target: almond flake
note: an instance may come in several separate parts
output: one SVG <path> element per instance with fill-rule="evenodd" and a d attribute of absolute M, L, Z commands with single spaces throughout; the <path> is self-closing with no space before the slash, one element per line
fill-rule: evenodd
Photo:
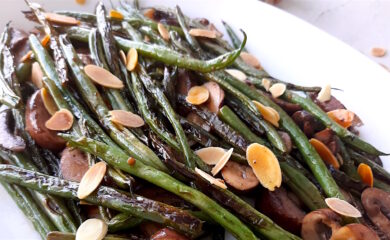
<path fill-rule="evenodd" d="M 53 22 L 58 24 L 71 25 L 79 25 L 80 23 L 80 21 L 72 17 L 67 16 L 54 13 L 44 13 L 45 17 L 48 21 Z"/>
<path fill-rule="evenodd" d="M 128 64 L 127 63 L 127 59 L 126 55 L 123 50 L 120 50 L 119 53 L 121 59 L 124 65 Z"/>
<path fill-rule="evenodd" d="M 190 35 L 196 37 L 200 37 L 211 38 L 213 39 L 217 37 L 216 33 L 215 32 L 210 30 L 202 29 L 194 28 L 196 29 L 190 29 L 189 32 Z"/>
<path fill-rule="evenodd" d="M 86 172 L 81 180 L 77 193 L 78 198 L 80 199 L 84 199 L 87 197 L 99 186 L 105 175 L 107 167 L 105 162 L 99 162 L 88 169 L 88 171 Z"/>
<path fill-rule="evenodd" d="M 328 207 L 335 212 L 341 215 L 349 217 L 358 218 L 362 216 L 361 212 L 352 205 L 346 201 L 342 200 L 338 198 L 326 198 L 325 201 Z"/>
<path fill-rule="evenodd" d="M 199 174 L 202 177 L 208 181 L 212 184 L 224 189 L 228 188 L 227 187 L 222 179 L 217 179 L 213 177 L 207 173 L 197 168 L 195 168 L 195 172 Z"/>
<path fill-rule="evenodd" d="M 103 68 L 95 65 L 89 64 L 84 67 L 85 72 L 91 80 L 100 85 L 105 87 L 117 89 L 120 89 L 124 87 L 124 85 L 122 81 L 110 72 Z"/>
<path fill-rule="evenodd" d="M 270 94 L 271 93 L 273 98 L 277 98 L 283 95 L 286 90 L 286 85 L 282 83 L 275 83 L 277 84 L 273 84 L 269 89 Z"/>
<path fill-rule="evenodd" d="M 241 52 L 240 55 L 241 59 L 247 64 L 257 69 L 262 69 L 262 67 L 260 63 L 256 57 L 251 54 L 250 54 L 246 52 Z"/>
<path fill-rule="evenodd" d="M 214 177 L 226 164 L 230 158 L 233 152 L 233 148 L 231 148 L 225 153 L 217 163 L 212 169 L 211 172 Z"/>
<path fill-rule="evenodd" d="M 158 29 L 158 31 L 161 36 L 165 41 L 169 41 L 170 37 L 169 33 L 165 26 L 161 23 L 158 23 L 157 27 Z"/>
<path fill-rule="evenodd" d="M 382 57 L 386 55 L 387 50 L 383 48 L 377 47 L 375 47 L 371 49 L 371 55 L 375 57 Z"/>
<path fill-rule="evenodd" d="M 138 115 L 128 111 L 120 110 L 113 110 L 108 113 L 111 115 L 110 120 L 113 122 L 121 125 L 127 127 L 135 128 L 140 127 L 144 125 L 144 120 L 139 116 Z"/>
<path fill-rule="evenodd" d="M 246 74 L 239 70 L 235 69 L 225 69 L 226 72 L 235 78 L 239 80 L 244 82 L 247 78 Z"/>
<path fill-rule="evenodd" d="M 331 98 L 331 87 L 328 83 L 326 86 L 322 87 L 320 92 L 318 93 L 317 100 L 319 100 L 321 102 L 325 102 L 330 100 Z"/>
<path fill-rule="evenodd" d="M 225 149 L 218 147 L 208 147 L 200 149 L 196 151 L 195 150 L 195 154 L 199 156 L 203 162 L 204 162 L 209 165 L 213 165 L 217 164 L 220 159 L 225 155 L 226 151 Z"/>
<path fill-rule="evenodd" d="M 51 130 L 58 131 L 64 131 L 68 130 L 72 127 L 74 118 L 73 117 L 72 113 L 69 110 L 65 109 L 59 109 L 61 110 L 55 112 L 51 117 L 51 118 L 46 121 L 45 126 L 47 128 Z"/>
<path fill-rule="evenodd" d="M 57 106 L 49 92 L 46 88 L 42 88 L 41 90 L 41 94 L 42 100 L 46 109 L 50 114 L 50 115 L 54 115 L 58 110 Z"/>
<path fill-rule="evenodd" d="M 108 226 L 107 225 L 103 220 L 95 218 L 90 218 L 92 219 L 88 219 L 81 224 L 77 230 L 75 240 L 103 240 L 106 235 L 108 230 Z"/>
<path fill-rule="evenodd" d="M 124 17 L 121 13 L 117 11 L 112 9 L 109 14 L 110 18 L 112 18 L 120 20 L 124 19 Z"/>
<path fill-rule="evenodd" d="M 50 40 L 50 35 L 45 35 L 45 36 L 41 41 L 42 46 L 45 47 L 47 46 Z"/>
<path fill-rule="evenodd" d="M 155 10 L 154 8 L 150 8 L 146 10 L 143 14 L 144 16 L 148 18 L 153 20 L 154 18 Z"/>
<path fill-rule="evenodd" d="M 138 61 L 138 53 L 136 49 L 135 48 L 131 48 L 128 52 L 127 54 L 126 61 L 126 67 L 128 71 L 132 71 L 136 68 Z"/>
<path fill-rule="evenodd" d="M 209 91 L 203 86 L 195 86 L 190 89 L 186 98 L 186 101 L 194 105 L 199 105 L 204 103 L 208 100 L 209 96 Z"/>
<path fill-rule="evenodd" d="M 42 80 L 44 75 L 42 70 L 38 62 L 34 62 L 32 65 L 31 74 L 31 80 L 34 85 L 38 88 L 41 89 L 43 86 L 43 84 Z"/>
<path fill-rule="evenodd" d="M 76 0 L 76 4 L 77 3 L 81 5 L 84 5 L 86 1 L 87 0 Z"/>
<path fill-rule="evenodd" d="M 253 100 L 252 102 L 254 103 L 258 110 L 266 121 L 270 122 L 273 125 L 277 127 L 279 127 L 279 123 L 280 117 L 279 113 L 274 109 L 270 107 L 264 105 L 259 102 Z"/>
<path fill-rule="evenodd" d="M 20 62 L 25 62 L 31 59 L 31 57 L 33 53 L 31 50 L 29 51 L 22 57 L 21 56 Z"/>
<path fill-rule="evenodd" d="M 272 83 L 270 79 L 266 78 L 263 78 L 262 81 L 262 85 L 267 92 L 269 92 L 269 90 L 271 86 Z"/>

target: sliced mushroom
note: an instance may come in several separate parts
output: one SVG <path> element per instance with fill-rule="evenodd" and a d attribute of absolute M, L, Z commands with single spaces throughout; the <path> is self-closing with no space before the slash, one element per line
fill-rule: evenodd
<path fill-rule="evenodd" d="M 155 222 L 148 221 L 141 223 L 139 227 L 141 232 L 148 238 L 146 239 L 150 239 L 150 237 L 156 233 L 161 229 L 163 228 L 163 226 Z"/>
<path fill-rule="evenodd" d="M 296 124 L 300 127 L 308 138 L 311 138 L 315 132 L 319 131 L 323 128 L 321 123 L 309 113 L 303 110 L 295 112 L 292 116 L 292 118 Z"/>
<path fill-rule="evenodd" d="M 175 231 L 168 228 L 164 228 L 153 234 L 150 238 L 150 240 L 189 240 L 188 238 L 180 234 Z"/>
<path fill-rule="evenodd" d="M 273 101 L 277 104 L 284 110 L 289 114 L 293 114 L 294 112 L 302 110 L 302 109 L 298 104 L 294 104 L 286 101 L 280 98 L 274 98 L 270 95 L 272 94 L 267 94 L 271 99 Z"/>
<path fill-rule="evenodd" d="M 385 233 L 388 238 L 390 238 L 390 193 L 384 191 L 376 188 L 368 188 L 363 191 L 361 197 L 361 201 L 366 213 L 370 219 L 381 231 Z"/>
<path fill-rule="evenodd" d="M 291 153 L 292 147 L 292 142 L 291 138 L 289 134 L 283 131 L 278 131 L 279 134 L 283 141 L 286 146 L 288 154 L 290 151 Z"/>
<path fill-rule="evenodd" d="M 178 78 L 177 82 L 178 82 L 176 90 L 181 94 L 186 96 L 191 88 L 191 87 L 195 86 L 195 84 L 190 78 L 188 71 L 180 69 L 178 74 Z"/>
<path fill-rule="evenodd" d="M 89 168 L 88 159 L 86 154 L 78 149 L 68 147 L 66 148 L 65 148 L 61 154 L 60 168 L 62 177 L 67 180 L 71 181 L 80 182 L 82 178 L 85 173 Z"/>
<path fill-rule="evenodd" d="M 325 144 L 331 151 L 336 156 L 339 151 L 339 145 L 336 139 L 335 134 L 331 129 L 327 128 L 314 134 L 314 138 L 315 138 Z"/>
<path fill-rule="evenodd" d="M 283 228 L 291 232 L 298 234 L 301 228 L 303 218 L 305 217 L 305 212 L 296 205 L 288 196 L 287 191 L 283 188 L 279 188 L 274 191 L 266 191 L 262 194 L 260 198 L 257 198 L 256 204 L 256 208 L 268 216 Z"/>
<path fill-rule="evenodd" d="M 317 99 L 318 94 L 316 93 L 309 93 L 310 98 L 324 111 L 327 112 L 338 109 L 346 109 L 344 105 L 337 99 L 333 96 L 331 96 L 330 100 L 325 102 L 321 102 L 318 100 Z"/>
<path fill-rule="evenodd" d="M 358 224 L 354 223 L 356 224 L 349 224 L 345 226 L 342 227 L 335 232 L 330 239 L 331 240 L 379 240 L 378 236 L 373 230 L 362 224 Z"/>
<path fill-rule="evenodd" d="M 46 128 L 45 123 L 51 116 L 44 106 L 41 95 L 41 91 L 37 90 L 30 98 L 27 103 L 26 108 L 25 116 L 26 122 L 26 129 L 37 144 L 44 148 L 49 149 L 53 151 L 58 151 L 64 148 L 66 143 L 63 139 L 59 137 L 55 131 L 50 130 Z"/>
<path fill-rule="evenodd" d="M 248 191 L 258 186 L 259 182 L 253 171 L 249 166 L 241 164 L 238 163 L 233 161 L 228 161 L 224 167 L 221 171 L 222 176 L 226 183 L 228 184 L 234 188 L 240 191 Z"/>
<path fill-rule="evenodd" d="M 303 220 L 302 224 L 301 235 L 304 240 L 327 240 L 339 229 L 341 225 L 342 219 L 338 214 L 329 209 L 321 209 L 310 212 L 306 215 Z"/>
<path fill-rule="evenodd" d="M 25 141 L 19 136 L 15 135 L 14 132 L 14 120 L 12 116 L 12 113 L 10 109 L 2 109 L 4 108 L 0 109 L 0 145 L 1 147 L 12 151 L 19 152 L 23 151 L 25 149 L 26 145 Z"/>
<path fill-rule="evenodd" d="M 202 85 L 205 87 L 206 87 L 210 94 L 209 93 L 209 98 L 207 102 L 206 101 L 206 106 L 211 112 L 218 113 L 220 107 L 224 99 L 225 94 L 223 90 L 217 83 L 213 82 L 208 82 Z"/>

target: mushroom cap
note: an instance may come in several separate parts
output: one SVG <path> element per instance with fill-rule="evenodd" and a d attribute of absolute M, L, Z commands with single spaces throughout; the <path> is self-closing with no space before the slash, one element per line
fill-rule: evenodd
<path fill-rule="evenodd" d="M 358 224 L 354 223 L 356 224 L 349 224 L 338 229 L 332 236 L 330 240 L 359 240 L 379 240 L 378 236 L 373 230 L 362 224 Z"/>
<path fill-rule="evenodd" d="M 302 224 L 301 235 L 304 240 L 326 240 L 330 238 L 333 234 L 335 232 L 339 229 L 341 225 L 342 219 L 338 214 L 329 209 L 318 209 L 307 214 L 303 219 Z"/>

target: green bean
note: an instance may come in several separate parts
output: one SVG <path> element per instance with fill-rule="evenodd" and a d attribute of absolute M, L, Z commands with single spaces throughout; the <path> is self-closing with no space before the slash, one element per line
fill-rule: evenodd
<path fill-rule="evenodd" d="M 124 31 L 125 31 L 127 35 L 131 37 L 131 39 L 135 41 L 142 42 L 143 40 L 142 35 L 127 22 L 122 22 L 122 27 Z"/>
<path fill-rule="evenodd" d="M 381 189 L 389 193 L 390 193 L 390 185 L 386 183 L 385 182 L 378 179 L 374 179 L 373 186 L 377 188 Z"/>
<path fill-rule="evenodd" d="M 147 26 L 143 26 L 138 29 L 141 33 L 142 33 L 150 38 L 154 44 L 157 44 L 163 46 L 168 46 L 168 43 L 157 33 L 151 28 Z"/>
<path fill-rule="evenodd" d="M 233 215 L 224 209 L 211 199 L 202 193 L 180 182 L 168 174 L 144 165 L 142 162 L 138 161 L 132 166 L 127 163 L 128 155 L 118 148 L 109 146 L 94 140 L 85 138 L 76 138 L 69 135 L 62 134 L 62 137 L 66 139 L 70 145 L 90 153 L 97 155 L 109 163 L 116 166 L 122 170 L 156 185 L 181 197 L 187 201 L 193 204 L 203 211 L 224 227 L 239 239 L 256 239 L 252 232 Z"/>
<path fill-rule="evenodd" d="M 337 144 L 339 147 L 341 158 L 342 156 L 343 163 L 340 167 L 342 171 L 343 171 L 351 178 L 355 180 L 359 180 L 359 176 L 357 172 L 356 166 L 354 165 L 354 161 L 352 160 L 350 155 L 346 147 L 342 141 L 341 142 L 340 138 L 336 137 L 336 140 Z"/>
<path fill-rule="evenodd" d="M 111 221 L 107 222 L 109 232 L 115 232 L 132 228 L 142 223 L 143 221 L 143 219 L 132 216 L 126 213 L 119 213 L 111 219 L 109 220 Z"/>
<path fill-rule="evenodd" d="M 386 154 L 378 150 L 370 144 L 364 141 L 360 138 L 351 132 L 344 128 L 338 124 L 333 120 L 317 105 L 308 97 L 302 97 L 290 91 L 284 93 L 284 98 L 291 102 L 298 104 L 305 110 L 310 113 L 318 119 L 326 126 L 331 129 L 345 142 L 349 145 L 356 149 L 358 149 L 372 155 L 378 156 L 379 155 L 386 155 Z"/>
<path fill-rule="evenodd" d="M 183 32 L 186 39 L 190 45 L 192 49 L 195 53 L 200 53 L 201 49 L 200 45 L 199 44 L 193 36 L 189 34 L 188 25 L 187 25 L 185 17 L 182 12 L 179 6 L 176 6 L 175 11 L 176 9 L 176 13 L 177 19 Z M 239 45 L 237 48 L 238 48 L 241 46 Z"/>
<path fill-rule="evenodd" d="M 313 92 L 319 92 L 321 89 L 321 87 L 313 86 L 315 87 L 302 86 L 279 80 L 271 77 L 267 77 L 267 79 L 271 82 L 271 86 L 272 85 L 276 83 L 281 83 L 285 84 L 287 89 L 296 90 L 296 91 Z M 258 88 L 264 89 L 264 87 L 262 83 L 262 79 L 257 78 L 250 76 L 247 79 L 249 82 Z"/>
<path fill-rule="evenodd" d="M 241 41 L 236 34 L 230 25 L 224 21 L 222 21 L 223 24 L 228 35 L 229 36 L 233 46 L 234 47 L 240 46 L 241 42 Z M 244 47 L 243 51 L 247 52 L 247 51 Z"/>
<path fill-rule="evenodd" d="M 366 164 L 371 167 L 373 173 L 375 177 L 381 178 L 383 180 L 390 183 L 390 173 L 382 167 L 373 161 L 367 158 L 361 154 L 351 149 L 350 148 L 348 152 L 350 156 L 353 159 L 357 165 L 362 163 Z"/>

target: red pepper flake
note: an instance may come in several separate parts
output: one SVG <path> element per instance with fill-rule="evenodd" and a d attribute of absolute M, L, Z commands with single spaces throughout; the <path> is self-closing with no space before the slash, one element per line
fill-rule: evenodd
<path fill-rule="evenodd" d="M 130 157 L 127 161 L 127 163 L 131 166 L 133 166 L 135 163 L 135 159 L 132 157 Z"/>

